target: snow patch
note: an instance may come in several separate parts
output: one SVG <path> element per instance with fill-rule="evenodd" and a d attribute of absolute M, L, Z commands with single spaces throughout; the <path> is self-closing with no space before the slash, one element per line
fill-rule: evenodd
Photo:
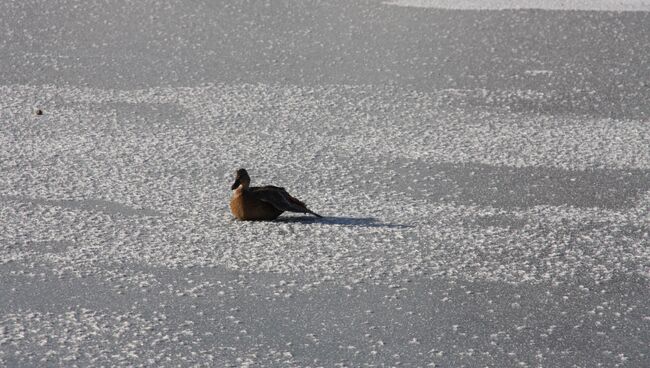
<path fill-rule="evenodd" d="M 385 2 L 383 4 L 410 7 L 473 10 L 495 10 L 518 9 L 572 10 L 599 11 L 650 11 L 650 1 L 644 0 L 396 0 Z"/>

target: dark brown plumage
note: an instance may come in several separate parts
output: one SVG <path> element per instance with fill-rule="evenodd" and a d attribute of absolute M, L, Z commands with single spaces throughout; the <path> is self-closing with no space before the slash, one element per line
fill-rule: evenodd
<path fill-rule="evenodd" d="M 290 195 L 284 188 L 273 186 L 250 187 L 250 177 L 245 169 L 238 169 L 235 180 L 231 188 L 234 192 L 230 204 L 231 211 L 236 218 L 240 220 L 271 220 L 275 219 L 282 213 L 286 211 L 311 214 L 317 217 L 323 217 L 308 209 L 303 202 Z"/>

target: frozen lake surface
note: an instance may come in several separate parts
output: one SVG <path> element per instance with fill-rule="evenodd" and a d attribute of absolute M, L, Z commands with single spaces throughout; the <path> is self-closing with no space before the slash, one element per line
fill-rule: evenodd
<path fill-rule="evenodd" d="M 389 6 L 378 1 L 269 2 L 145 1 L 88 2 L 34 1 L 0 3 L 0 184 L 0 365 L 5 366 L 378 366 L 505 367 L 536 366 L 643 367 L 650 366 L 650 105 L 650 16 L 648 12 L 468 11 Z M 279 184 L 327 218 L 322 219 L 288 214 L 273 222 L 235 222 L 227 208 L 235 169 L 247 167 L 254 185 Z"/>

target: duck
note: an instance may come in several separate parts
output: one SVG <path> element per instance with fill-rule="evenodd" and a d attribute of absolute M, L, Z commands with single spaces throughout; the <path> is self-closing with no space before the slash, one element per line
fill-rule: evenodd
<path fill-rule="evenodd" d="M 312 211 L 301 201 L 290 195 L 284 188 L 270 185 L 258 187 L 250 187 L 251 180 L 247 170 L 242 168 L 236 171 L 235 180 L 231 187 L 234 192 L 231 199 L 230 206 L 231 211 L 236 219 L 246 221 L 269 221 L 275 219 L 285 211 L 310 214 L 320 218 L 324 217 Z"/>

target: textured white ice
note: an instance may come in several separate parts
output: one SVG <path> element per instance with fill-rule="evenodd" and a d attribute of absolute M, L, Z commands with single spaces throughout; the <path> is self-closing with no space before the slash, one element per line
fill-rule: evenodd
<path fill-rule="evenodd" d="M 197 88 L 158 88 L 133 91 L 17 86 L 0 87 L 4 102 L 0 155 L 2 162 L 0 222 L 1 262 L 44 262 L 56 273 L 93 274 L 102 262 L 155 264 L 168 267 L 219 266 L 253 272 L 304 273 L 312 280 L 369 281 L 388 285 L 398 276 L 435 275 L 470 280 L 560 282 L 579 276 L 602 282 L 617 273 L 648 275 L 649 252 L 647 231 L 649 195 L 638 197 L 632 205 L 598 207 L 598 198 L 621 188 L 597 188 L 598 174 L 609 170 L 621 178 L 650 168 L 650 125 L 643 121 L 620 121 L 574 116 L 551 117 L 453 105 L 463 91 L 420 93 L 391 90 L 371 93 L 369 87 L 337 86 L 310 88 L 262 85 L 216 85 Z M 430 192 L 446 180 L 442 164 L 561 170 L 548 175 L 565 175 L 568 183 L 587 169 L 594 170 L 595 187 L 572 190 L 595 190 L 593 205 L 575 205 L 568 187 L 548 188 L 560 197 L 526 207 L 479 202 L 490 199 L 489 178 L 477 178 L 469 171 L 466 185 L 459 178 L 442 197 L 432 197 Z M 233 221 L 227 207 L 233 169 L 247 167 L 257 184 L 270 183 L 284 186 L 318 212 L 334 217 L 320 222 L 245 223 Z M 457 188 L 464 185 L 485 186 L 486 193 L 474 193 L 479 203 L 466 202 Z M 36 252 L 32 243 L 59 243 L 58 252 Z M 47 112 L 39 118 L 24 109 L 35 104 Z M 641 182 L 636 190 L 648 190 Z"/>
<path fill-rule="evenodd" d="M 560 10 L 582 10 L 605 11 L 650 11 L 650 1 L 646 0 L 393 0 L 384 3 L 391 5 L 430 8 L 457 9 L 491 9 L 495 10 L 508 9 L 537 9 Z"/>
<path fill-rule="evenodd" d="M 413 362 L 472 362 L 525 364 L 532 352 L 526 343 L 544 347 L 549 338 L 577 336 L 575 346 L 592 331 L 600 332 L 588 342 L 602 351 L 597 360 L 617 365 L 645 356 L 635 339 L 616 344 L 609 338 L 648 321 L 638 298 L 612 305 L 608 293 L 622 280 L 648 280 L 650 259 L 649 214 L 650 125 L 647 121 L 602 119 L 571 115 L 552 116 L 511 112 L 490 100 L 541 102 L 554 97 L 528 91 L 478 91 L 446 90 L 433 93 L 406 92 L 397 88 L 346 86 L 305 87 L 245 84 L 127 91 L 49 86 L 1 86 L 0 125 L 0 266 L 9 304 L 0 317 L 0 364 L 27 366 L 57 365 L 226 366 L 305 366 L 337 362 L 340 355 L 353 362 L 397 363 L 412 356 Z M 252 223 L 234 221 L 228 209 L 232 174 L 237 167 L 247 167 L 255 183 L 281 185 L 328 218 L 319 221 L 286 215 L 283 221 Z M 547 294 L 522 297 L 518 291 L 503 291 L 494 285 L 551 287 Z M 569 350 L 547 348 L 534 359 L 562 361 Z M 477 300 L 490 328 L 467 321 Z M 566 303 L 590 297 L 591 312 Z M 558 334 L 558 325 L 565 324 L 567 310 L 574 325 Z M 226 276 L 210 274 L 210 270 L 226 270 Z M 570 294 L 560 292 L 565 285 L 573 285 Z M 32 113 L 36 106 L 45 112 L 40 117 Z M 417 323 L 398 333 L 403 323 Z M 475 347 L 478 336 L 488 342 Z M 598 290 L 589 287 L 614 284 Z"/>

